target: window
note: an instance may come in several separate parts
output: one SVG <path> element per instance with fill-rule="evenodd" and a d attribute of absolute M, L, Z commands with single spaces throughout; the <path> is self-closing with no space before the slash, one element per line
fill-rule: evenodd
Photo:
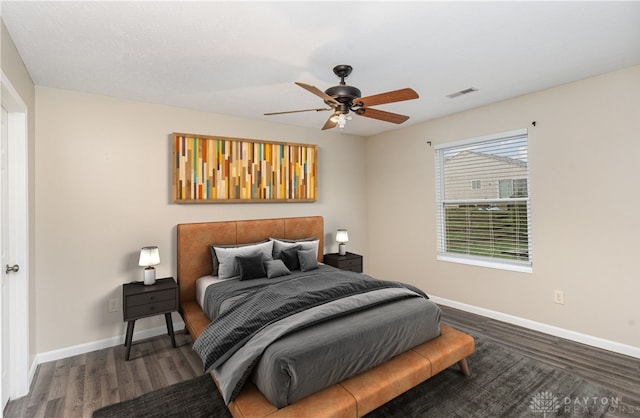
<path fill-rule="evenodd" d="M 527 179 L 525 178 L 523 179 L 503 179 L 499 180 L 499 198 L 519 197 L 523 197 L 527 195 Z"/>
<path fill-rule="evenodd" d="M 531 233 L 528 158 L 528 138 L 526 130 L 520 130 L 436 146 L 437 237 L 438 241 L 438 259 L 522 271 L 531 271 Z"/>

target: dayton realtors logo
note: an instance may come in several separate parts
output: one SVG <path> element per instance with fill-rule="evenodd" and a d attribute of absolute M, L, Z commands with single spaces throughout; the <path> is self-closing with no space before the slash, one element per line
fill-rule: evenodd
<path fill-rule="evenodd" d="M 555 413 L 561 408 L 561 404 L 557 397 L 556 398 L 552 392 L 547 391 L 545 392 L 541 392 L 533 396 L 531 401 L 529 407 L 533 412 L 539 413 L 543 413 L 543 417 L 547 417 L 547 413 Z"/>
<path fill-rule="evenodd" d="M 549 391 L 544 391 L 533 396 L 529 406 L 531 411 L 537 413 L 542 413 L 544 418 L 554 416 L 560 411 L 562 415 L 569 414 L 575 414 L 588 416 L 596 414 L 613 413 L 638 414 L 640 417 L 640 407 L 619 404 L 619 398 L 614 396 L 568 396 L 556 395 Z"/>

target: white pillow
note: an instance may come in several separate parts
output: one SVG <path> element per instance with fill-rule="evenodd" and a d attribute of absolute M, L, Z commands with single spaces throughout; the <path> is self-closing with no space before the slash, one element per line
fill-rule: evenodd
<path fill-rule="evenodd" d="M 267 242 L 247 246 L 226 248 L 224 247 L 213 247 L 219 262 L 218 273 L 218 277 L 221 279 L 228 279 L 240 275 L 239 267 L 236 261 L 236 256 L 250 256 L 259 253 L 263 256 L 263 261 L 268 260 L 272 260 L 273 244 L 272 240 Z"/>
<path fill-rule="evenodd" d="M 300 250 L 308 250 L 312 249 L 315 250 L 316 258 L 318 253 L 319 239 L 315 238 L 307 238 L 299 240 L 289 240 L 274 238 L 269 237 L 269 240 L 273 242 L 273 259 L 279 259 L 281 251 L 291 248 L 298 245 Z"/>

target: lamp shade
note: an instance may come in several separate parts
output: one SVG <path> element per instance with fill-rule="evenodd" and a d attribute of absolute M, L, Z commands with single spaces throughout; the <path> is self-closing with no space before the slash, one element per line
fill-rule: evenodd
<path fill-rule="evenodd" d="M 345 229 L 338 229 L 336 235 L 336 242 L 341 243 L 345 243 L 349 241 L 348 236 L 347 230 Z"/>
<path fill-rule="evenodd" d="M 139 262 L 139 266 L 152 266 L 160 264 L 159 250 L 157 246 L 148 246 L 142 248 L 140 253 Z"/>

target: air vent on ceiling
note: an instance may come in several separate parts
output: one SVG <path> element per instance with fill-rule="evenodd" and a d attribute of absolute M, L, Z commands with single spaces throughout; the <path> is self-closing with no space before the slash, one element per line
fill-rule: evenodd
<path fill-rule="evenodd" d="M 446 97 L 450 98 L 454 98 L 471 93 L 477 91 L 478 91 L 478 89 L 471 87 L 470 88 L 464 89 L 447 95 Z"/>

